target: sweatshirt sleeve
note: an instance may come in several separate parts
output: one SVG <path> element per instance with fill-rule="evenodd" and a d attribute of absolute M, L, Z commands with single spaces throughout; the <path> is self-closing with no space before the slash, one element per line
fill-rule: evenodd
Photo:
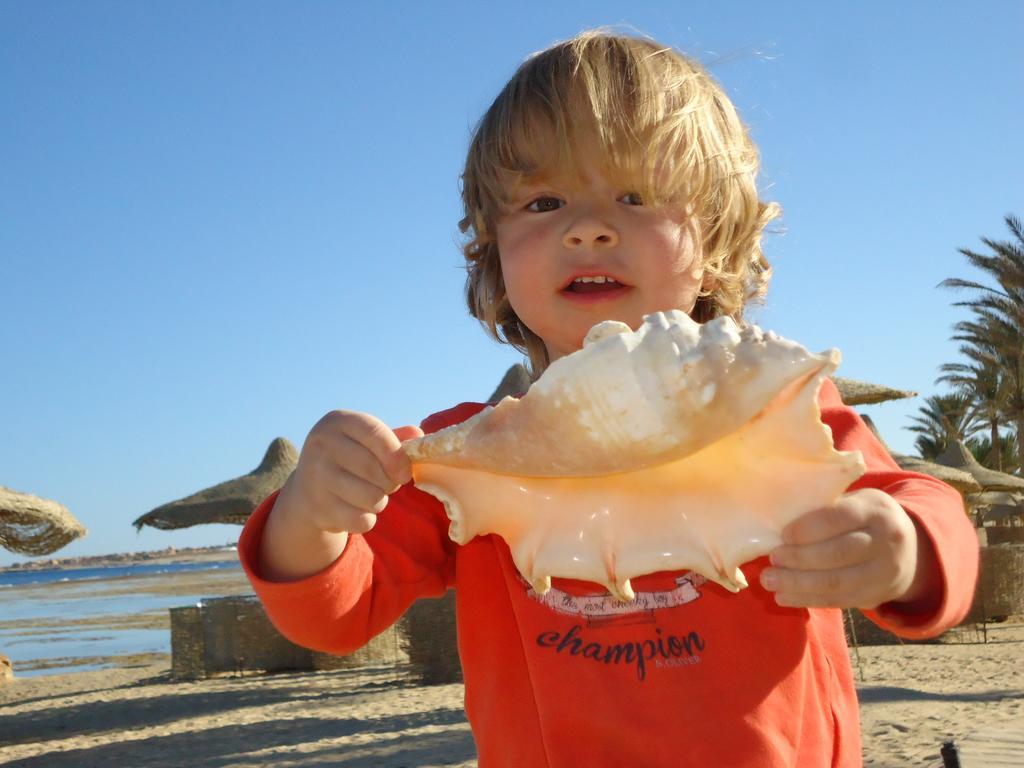
<path fill-rule="evenodd" d="M 892 496 L 916 523 L 919 531 L 928 536 L 936 553 L 942 592 L 937 609 L 926 614 L 911 614 L 901 611 L 898 604 L 888 603 L 863 613 L 882 628 L 909 639 L 921 639 L 934 636 L 959 623 L 968 613 L 974 596 L 979 564 L 979 543 L 960 494 L 950 486 L 931 476 L 902 470 L 859 416 L 850 408 L 842 404 L 834 384 L 826 379 L 819 397 L 823 422 L 831 428 L 836 449 L 842 451 L 860 450 L 868 471 L 847 489 L 876 488 Z"/>
<path fill-rule="evenodd" d="M 393 494 L 373 529 L 364 534 L 350 534 L 344 551 L 334 563 L 305 579 L 278 583 L 261 578 L 257 569 L 259 549 L 266 523 L 278 495 L 274 493 L 253 512 L 242 531 L 238 548 L 241 563 L 270 620 L 285 637 L 302 646 L 337 654 L 352 653 L 394 623 L 417 598 L 442 596 L 454 580 L 454 544 L 447 538 L 447 519 L 439 502 L 408 484 Z"/>

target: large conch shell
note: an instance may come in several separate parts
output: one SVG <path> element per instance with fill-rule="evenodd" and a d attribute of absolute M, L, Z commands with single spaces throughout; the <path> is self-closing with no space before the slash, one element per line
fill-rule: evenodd
<path fill-rule="evenodd" d="M 700 325 L 678 310 L 647 315 L 636 333 L 622 322 L 606 321 L 592 327 L 581 350 L 553 362 L 521 399 L 507 398 L 462 423 L 405 444 L 416 486 L 442 500 L 450 520 L 449 536 L 460 545 L 481 534 L 497 533 L 508 543 L 518 570 L 539 594 L 549 590 L 551 576 L 599 582 L 621 601 L 633 600 L 629 578 L 660 571 L 691 569 L 735 592 L 748 585 L 739 566 L 781 544 L 780 530 L 799 515 L 834 502 L 865 469 L 859 452 L 836 452 L 829 428 L 821 423 L 816 397 L 821 381 L 839 365 L 838 350 L 815 356 L 801 346 L 751 325 L 741 330 L 726 316 Z"/>

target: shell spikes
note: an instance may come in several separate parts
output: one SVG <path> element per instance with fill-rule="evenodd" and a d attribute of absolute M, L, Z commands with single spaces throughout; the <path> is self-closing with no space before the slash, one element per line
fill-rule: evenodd
<path fill-rule="evenodd" d="M 460 545 L 479 535 L 497 533 L 508 543 L 517 568 L 539 594 L 548 590 L 552 576 L 600 583 L 621 601 L 633 599 L 630 578 L 654 572 L 691 569 L 735 592 L 748 585 L 739 565 L 767 553 L 781 542 L 780 531 L 799 515 L 834 502 L 865 469 L 859 453 L 835 451 L 829 429 L 821 422 L 816 396 L 822 380 L 839 365 L 838 350 L 815 355 L 799 345 L 750 325 L 740 330 L 729 317 L 699 325 L 680 311 L 648 315 L 637 331 L 611 320 L 592 327 L 581 350 L 554 362 L 521 399 L 507 398 L 462 423 L 406 444 L 416 486 L 442 500 L 451 521 L 449 536 Z"/>

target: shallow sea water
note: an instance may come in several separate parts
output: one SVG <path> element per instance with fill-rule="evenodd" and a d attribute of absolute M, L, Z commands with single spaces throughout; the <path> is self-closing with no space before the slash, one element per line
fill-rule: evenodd
<path fill-rule="evenodd" d="M 129 568 L 110 569 L 109 576 L 97 568 L 85 578 L 45 579 L 0 587 L 0 651 L 11 659 L 17 676 L 26 677 L 107 668 L 118 664 L 118 657 L 148 654 L 170 654 L 169 609 L 196 604 L 205 598 L 252 593 L 237 562 L 227 562 L 142 566 L 134 572 Z"/>

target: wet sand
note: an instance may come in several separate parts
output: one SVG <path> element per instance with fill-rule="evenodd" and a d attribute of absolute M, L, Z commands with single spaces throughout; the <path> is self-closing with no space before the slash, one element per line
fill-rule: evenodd
<path fill-rule="evenodd" d="M 73 570 L 87 568 L 118 567 L 128 567 L 134 565 L 169 565 L 191 563 L 237 562 L 237 554 L 233 546 L 190 548 L 179 550 L 164 550 L 116 555 L 89 556 L 43 560 L 23 561 L 22 566 L 27 563 L 30 567 L 0 566 L 0 574 L 9 573 L 32 573 L 39 570 Z"/>

